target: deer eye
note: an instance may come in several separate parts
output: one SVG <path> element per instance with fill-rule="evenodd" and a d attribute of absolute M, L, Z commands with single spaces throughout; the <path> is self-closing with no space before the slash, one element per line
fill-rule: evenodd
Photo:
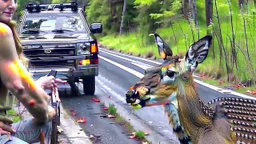
<path fill-rule="evenodd" d="M 176 72 L 171 70 L 167 70 L 166 75 L 172 78 L 173 77 L 175 76 Z"/>

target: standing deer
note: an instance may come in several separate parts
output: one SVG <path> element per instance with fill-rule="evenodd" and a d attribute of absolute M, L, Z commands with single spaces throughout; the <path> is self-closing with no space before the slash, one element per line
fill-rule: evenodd
<path fill-rule="evenodd" d="M 185 56 L 173 56 L 170 48 L 159 35 L 155 33 L 155 41 L 158 46 L 158 50 L 161 58 L 165 60 L 163 64 L 146 70 L 143 78 L 133 86 L 129 90 L 126 94 L 126 99 L 127 103 L 131 104 L 134 109 L 157 105 L 163 105 L 168 116 L 170 125 L 172 125 L 174 132 L 182 144 L 188 143 L 199 144 L 226 144 L 245 143 L 256 144 L 256 101 L 249 99 L 230 97 L 223 97 L 214 99 L 206 104 L 201 101 L 196 88 L 193 78 L 193 73 L 199 64 L 203 63 L 208 56 L 208 52 L 212 42 L 212 36 L 208 35 L 191 45 Z"/>

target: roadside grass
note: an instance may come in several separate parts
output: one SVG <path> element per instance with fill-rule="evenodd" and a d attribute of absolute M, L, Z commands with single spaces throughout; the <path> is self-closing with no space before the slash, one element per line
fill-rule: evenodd
<path fill-rule="evenodd" d="M 219 37 L 219 29 L 216 16 L 213 19 L 213 23 L 211 31 L 218 35 L 213 41 L 212 47 L 209 52 L 208 58 L 200 65 L 198 67 L 197 73 L 205 75 L 210 78 L 204 81 L 212 83 L 211 84 L 219 87 L 218 81 L 222 80 L 226 81 L 229 76 L 229 81 L 226 85 L 233 85 L 246 82 L 249 80 L 256 81 L 255 69 L 256 67 L 256 48 L 255 50 L 256 43 L 253 36 L 256 34 L 256 21 L 255 16 L 252 14 L 253 10 L 251 5 L 249 5 L 249 14 L 243 15 L 240 13 L 238 5 L 236 3 L 232 3 L 232 14 L 233 26 L 230 21 L 230 11 L 227 2 L 223 1 L 224 2 L 218 2 L 218 8 L 223 41 L 223 45 L 227 53 L 228 60 L 227 63 L 231 72 L 227 74 L 223 50 L 220 45 Z M 141 32 L 135 33 L 128 33 L 122 36 L 110 34 L 99 38 L 100 44 L 106 48 L 124 53 L 130 54 L 135 56 L 159 58 L 158 50 L 153 37 L 148 37 L 149 44 L 145 41 L 146 37 Z M 174 54 L 185 53 L 193 42 L 206 35 L 210 28 L 205 26 L 205 20 L 200 19 L 199 22 L 200 27 L 197 29 L 189 24 L 186 20 L 179 20 L 167 28 L 160 28 L 155 31 L 171 46 L 171 48 Z M 231 46 L 232 34 L 232 25 L 233 27 L 234 33 L 235 47 L 237 55 L 237 63 L 233 65 L 232 62 L 232 51 Z M 237 90 L 239 92 L 244 93 L 248 90 L 256 89 L 256 85 L 253 85 L 248 87 Z M 205 9 L 202 9 L 204 13 L 201 13 L 199 8 L 200 18 L 204 17 Z M 199 2 L 201 5 L 198 7 L 203 8 L 203 4 Z M 222 49 L 222 57 L 220 57 L 221 54 L 220 49 Z M 192 30 L 194 34 L 194 41 L 193 38 Z M 250 56 L 251 66 L 249 61 Z"/>
<path fill-rule="evenodd" d="M 16 112 L 17 111 L 10 109 L 12 110 L 8 110 L 7 113 L 10 117 L 11 116 L 12 119 L 14 123 L 19 122 L 23 119 L 21 115 Z"/>

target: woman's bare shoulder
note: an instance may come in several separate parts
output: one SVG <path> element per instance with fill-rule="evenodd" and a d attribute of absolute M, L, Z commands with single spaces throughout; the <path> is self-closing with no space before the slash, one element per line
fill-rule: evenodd
<path fill-rule="evenodd" d="M 7 25 L 4 23 L 0 22 L 0 37 L 5 36 L 12 34 L 11 28 Z"/>
<path fill-rule="evenodd" d="M 0 22 L 0 57 L 2 58 L 6 58 L 12 56 L 11 52 L 12 53 L 16 52 L 16 50 L 11 28 L 7 25 L 3 23 Z"/>

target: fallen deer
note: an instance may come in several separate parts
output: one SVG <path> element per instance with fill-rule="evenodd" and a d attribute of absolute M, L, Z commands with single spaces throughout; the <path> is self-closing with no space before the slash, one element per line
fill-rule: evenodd
<path fill-rule="evenodd" d="M 207 103 L 202 102 L 198 94 L 193 78 L 193 73 L 196 69 L 198 65 L 203 63 L 208 56 L 208 52 L 212 42 L 212 36 L 208 35 L 202 38 L 190 46 L 185 56 L 174 56 L 172 51 L 159 35 L 155 33 L 155 41 L 157 44 L 159 53 L 164 61 L 161 65 L 145 70 L 145 74 L 143 78 L 128 90 L 126 94 L 126 99 L 127 103 L 131 104 L 134 109 L 157 105 L 163 105 L 169 119 L 169 123 L 172 125 L 174 132 L 179 139 L 180 143 L 207 144 L 226 144 L 245 143 L 256 144 L 256 100 L 233 97 L 223 97 L 214 99 Z M 205 93 L 203 97 L 207 97 L 207 93 Z"/>

